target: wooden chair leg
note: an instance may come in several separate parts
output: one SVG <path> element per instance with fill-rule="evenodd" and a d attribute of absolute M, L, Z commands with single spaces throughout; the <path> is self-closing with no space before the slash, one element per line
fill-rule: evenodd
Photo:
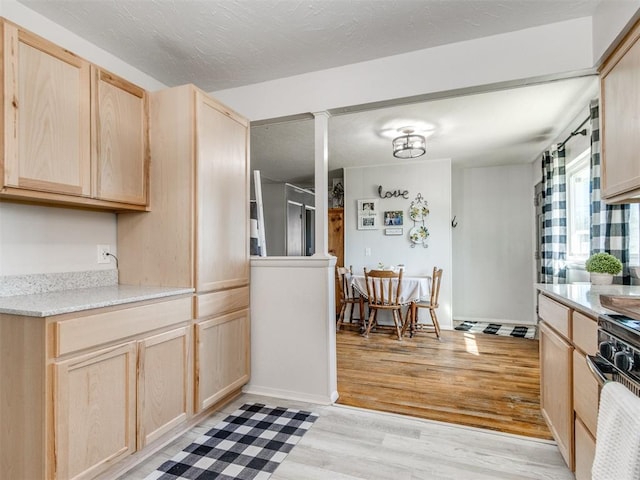
<path fill-rule="evenodd" d="M 377 310 L 375 309 L 370 309 L 370 313 L 368 321 L 368 324 L 364 334 L 365 337 L 368 337 L 371 329 L 375 320 Z"/>
<path fill-rule="evenodd" d="M 403 323 L 402 332 L 403 337 L 406 333 L 407 328 L 409 328 L 409 326 L 411 319 L 411 311 L 413 306 L 412 302 L 407 309 L 406 317 Z"/>
<path fill-rule="evenodd" d="M 360 296 L 359 299 L 359 320 L 362 325 L 364 325 L 364 300 L 362 296 Z"/>
<path fill-rule="evenodd" d="M 412 338 L 417 328 L 417 322 L 418 308 L 416 303 L 412 303 L 411 306 L 411 312 L 410 333 L 410 338 Z"/>
<path fill-rule="evenodd" d="M 395 324 L 396 328 L 396 335 L 398 336 L 398 340 L 402 340 L 402 334 L 400 331 L 400 324 L 398 321 L 398 310 L 393 310 L 391 311 L 391 315 L 393 318 L 393 323 Z"/>
<path fill-rule="evenodd" d="M 338 320 L 336 328 L 336 332 L 340 330 L 340 328 L 344 322 L 344 316 L 346 309 L 346 304 L 342 304 Z"/>
<path fill-rule="evenodd" d="M 429 309 L 430 313 L 430 314 L 437 338 L 440 340 L 440 329 L 439 324 L 435 310 L 436 309 L 431 308 Z"/>

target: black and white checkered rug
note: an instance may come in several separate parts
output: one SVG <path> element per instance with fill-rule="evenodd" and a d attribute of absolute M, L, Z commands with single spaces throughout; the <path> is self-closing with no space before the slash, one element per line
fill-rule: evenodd
<path fill-rule="evenodd" d="M 267 480 L 317 418 L 317 414 L 305 411 L 266 406 L 262 404 L 245 404 L 239 409 L 146 477 L 146 480 L 174 480 L 178 479 L 201 480 L 219 479 L 224 480 Z"/>
<path fill-rule="evenodd" d="M 534 339 L 536 334 L 536 327 L 532 325 L 525 326 L 505 325 L 485 322 L 463 321 L 460 325 L 456 326 L 454 330 L 465 331 L 472 333 L 481 333 L 525 338 Z"/>

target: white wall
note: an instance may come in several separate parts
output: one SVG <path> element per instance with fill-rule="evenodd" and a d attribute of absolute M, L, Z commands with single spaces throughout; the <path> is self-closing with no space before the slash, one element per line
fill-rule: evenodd
<path fill-rule="evenodd" d="M 40 207 L 11 203 L 0 203 L 0 275 L 16 275 L 40 273 L 51 273 L 111 269 L 115 268 L 115 263 L 97 264 L 96 244 L 107 244 L 112 246 L 115 253 L 116 239 L 116 216 L 110 213 L 50 207 Z"/>
<path fill-rule="evenodd" d="M 0 202 L 0 275 L 66 272 L 116 268 L 114 264 L 96 264 L 96 244 L 109 244 L 116 253 L 116 214 L 110 213 L 52 207 L 47 207 Z M 13 0 L 3 0 L 0 4 L 0 14 L 21 26 L 149 90 L 161 89 L 164 85 L 112 55 L 43 17 Z"/>
<path fill-rule="evenodd" d="M 453 214 L 457 216 L 458 226 L 453 230 L 454 288 L 453 309 L 456 320 L 498 321 L 506 323 L 535 323 L 534 312 L 534 266 L 532 262 L 534 247 L 533 242 L 535 222 L 534 216 L 532 170 L 529 164 L 521 165 L 463 169 L 457 170 L 454 175 L 456 184 L 453 201 Z"/>
<path fill-rule="evenodd" d="M 640 0 L 629 0 L 619 1 L 604 0 L 597 7 L 592 18 L 593 40 L 593 56 L 594 64 L 598 65 L 611 50 L 610 46 L 617 39 L 630 27 L 634 20 L 638 18 L 640 6 Z"/>
<path fill-rule="evenodd" d="M 405 275 L 431 275 L 434 265 L 443 268 L 443 274 L 438 317 L 443 330 L 452 328 L 451 303 L 452 288 L 451 235 L 451 163 L 448 159 L 414 162 L 398 161 L 387 166 L 363 167 L 345 169 L 345 265 L 352 265 L 356 273 L 361 273 L 364 267 L 374 267 L 381 261 L 386 265 L 405 263 Z M 357 200 L 366 198 L 378 198 L 379 222 L 383 222 L 383 211 L 400 210 L 405 211 L 403 236 L 385 236 L 383 224 L 378 230 L 357 230 Z M 413 224 L 408 215 L 409 205 L 419 192 L 428 202 L 430 213 L 425 223 L 430 233 L 427 249 L 421 246 L 413 247 L 407 235 Z M 409 199 L 398 198 L 380 199 L 376 190 L 380 184 L 384 190 L 409 190 Z M 365 248 L 371 248 L 371 256 L 365 256 Z"/>
<path fill-rule="evenodd" d="M 335 311 L 331 306 L 334 300 L 333 280 L 335 273 L 335 257 L 319 258 L 255 257 L 251 262 L 251 380 L 244 390 L 251 393 L 327 404 L 337 400 L 337 389 L 335 337 Z"/>

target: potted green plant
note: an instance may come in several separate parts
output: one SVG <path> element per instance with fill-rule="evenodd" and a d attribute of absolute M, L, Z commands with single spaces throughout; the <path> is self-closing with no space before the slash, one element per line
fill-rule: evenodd
<path fill-rule="evenodd" d="M 591 284 L 611 284 L 613 281 L 613 275 L 619 274 L 622 270 L 622 265 L 621 261 L 611 254 L 603 252 L 592 254 L 585 264 L 586 271 L 590 272 Z"/>

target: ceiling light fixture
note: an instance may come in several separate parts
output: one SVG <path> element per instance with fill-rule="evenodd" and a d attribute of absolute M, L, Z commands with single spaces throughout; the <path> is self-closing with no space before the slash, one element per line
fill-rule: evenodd
<path fill-rule="evenodd" d="M 393 152 L 394 157 L 404 159 L 415 158 L 425 154 L 426 152 L 426 142 L 424 136 L 415 134 L 413 129 L 405 129 L 401 131 L 405 134 L 392 140 Z"/>

